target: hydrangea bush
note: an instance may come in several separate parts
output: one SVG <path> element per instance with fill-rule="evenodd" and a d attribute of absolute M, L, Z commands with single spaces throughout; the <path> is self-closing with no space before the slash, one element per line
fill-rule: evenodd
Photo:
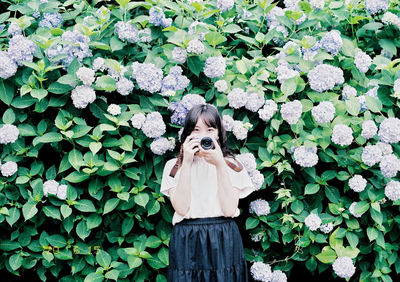
<path fill-rule="evenodd" d="M 400 121 L 399 117 L 400 67 L 397 50 L 400 45 L 400 7 L 395 0 L 286 0 L 274 3 L 270 0 L 94 1 L 21 0 L 2 2 L 8 11 L 0 14 L 0 173 L 0 269 L 19 276 L 33 270 L 40 279 L 100 281 L 105 279 L 119 281 L 165 281 L 173 210 L 169 201 L 159 190 L 163 168 L 166 161 L 177 154 L 185 115 L 195 104 L 212 103 L 220 111 L 228 136 L 228 144 L 236 150 L 257 191 L 240 201 L 241 214 L 239 218 L 250 275 L 257 281 L 284 281 L 291 278 L 294 266 L 306 268 L 311 272 L 354 281 L 391 281 L 400 274 L 399 240 L 400 168 Z"/>

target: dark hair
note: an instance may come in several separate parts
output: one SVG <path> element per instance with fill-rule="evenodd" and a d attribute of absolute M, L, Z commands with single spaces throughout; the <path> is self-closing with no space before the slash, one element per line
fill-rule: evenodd
<path fill-rule="evenodd" d="M 178 156 L 179 163 L 182 163 L 183 159 L 183 144 L 188 136 L 191 134 L 194 129 L 199 118 L 201 118 L 206 125 L 214 128 L 218 129 L 218 137 L 219 137 L 217 141 L 219 144 L 224 157 L 229 156 L 233 157 L 235 160 L 235 157 L 232 149 L 227 146 L 227 140 L 226 131 L 223 125 L 222 119 L 217 109 L 214 105 L 208 104 L 199 104 L 192 107 L 189 111 L 186 116 L 184 125 L 182 133 L 179 141 L 180 145 L 180 152 Z"/>

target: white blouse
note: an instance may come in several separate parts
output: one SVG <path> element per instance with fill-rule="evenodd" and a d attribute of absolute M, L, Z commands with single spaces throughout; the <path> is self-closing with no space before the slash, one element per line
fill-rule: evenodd
<path fill-rule="evenodd" d="M 220 204 L 217 191 L 218 186 L 217 179 L 216 167 L 204 160 L 204 158 L 194 156 L 193 162 L 191 168 L 191 201 L 190 208 L 187 214 L 183 217 L 176 212 L 174 214 L 172 224 L 174 225 L 186 218 L 194 218 L 213 217 L 224 216 Z M 240 190 L 239 194 L 239 198 L 243 198 L 247 196 L 255 190 L 250 177 L 244 167 L 240 172 L 236 172 L 226 164 L 231 183 L 232 185 Z M 160 192 L 169 197 L 169 189 L 177 186 L 181 169 L 178 169 L 174 177 L 169 176 L 171 169 L 175 165 L 177 158 L 174 158 L 167 161 L 164 168 L 163 173 L 160 190 Z M 233 217 L 239 216 L 240 212 L 238 207 Z M 231 158 L 230 158 L 233 163 L 236 162 Z"/>

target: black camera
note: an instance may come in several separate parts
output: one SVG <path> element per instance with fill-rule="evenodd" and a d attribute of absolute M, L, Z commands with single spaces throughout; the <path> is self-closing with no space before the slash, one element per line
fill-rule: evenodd
<path fill-rule="evenodd" d="M 215 147 L 213 141 L 211 137 L 205 136 L 206 137 L 202 137 L 200 141 L 200 145 L 204 150 L 208 150 L 216 148 Z M 194 137 L 193 137 L 189 140 L 198 139 L 200 138 Z"/>

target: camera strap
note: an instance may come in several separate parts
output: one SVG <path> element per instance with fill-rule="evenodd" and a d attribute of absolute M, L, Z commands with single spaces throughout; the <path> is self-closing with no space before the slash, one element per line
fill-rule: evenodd
<path fill-rule="evenodd" d="M 237 172 L 239 172 L 243 169 L 243 165 L 239 162 L 236 163 L 238 164 L 234 164 L 234 163 L 230 161 L 225 159 L 226 164 L 232 169 Z M 175 164 L 172 168 L 170 172 L 169 176 L 174 177 L 175 177 L 176 173 L 180 166 L 180 159 L 178 158 Z"/>

